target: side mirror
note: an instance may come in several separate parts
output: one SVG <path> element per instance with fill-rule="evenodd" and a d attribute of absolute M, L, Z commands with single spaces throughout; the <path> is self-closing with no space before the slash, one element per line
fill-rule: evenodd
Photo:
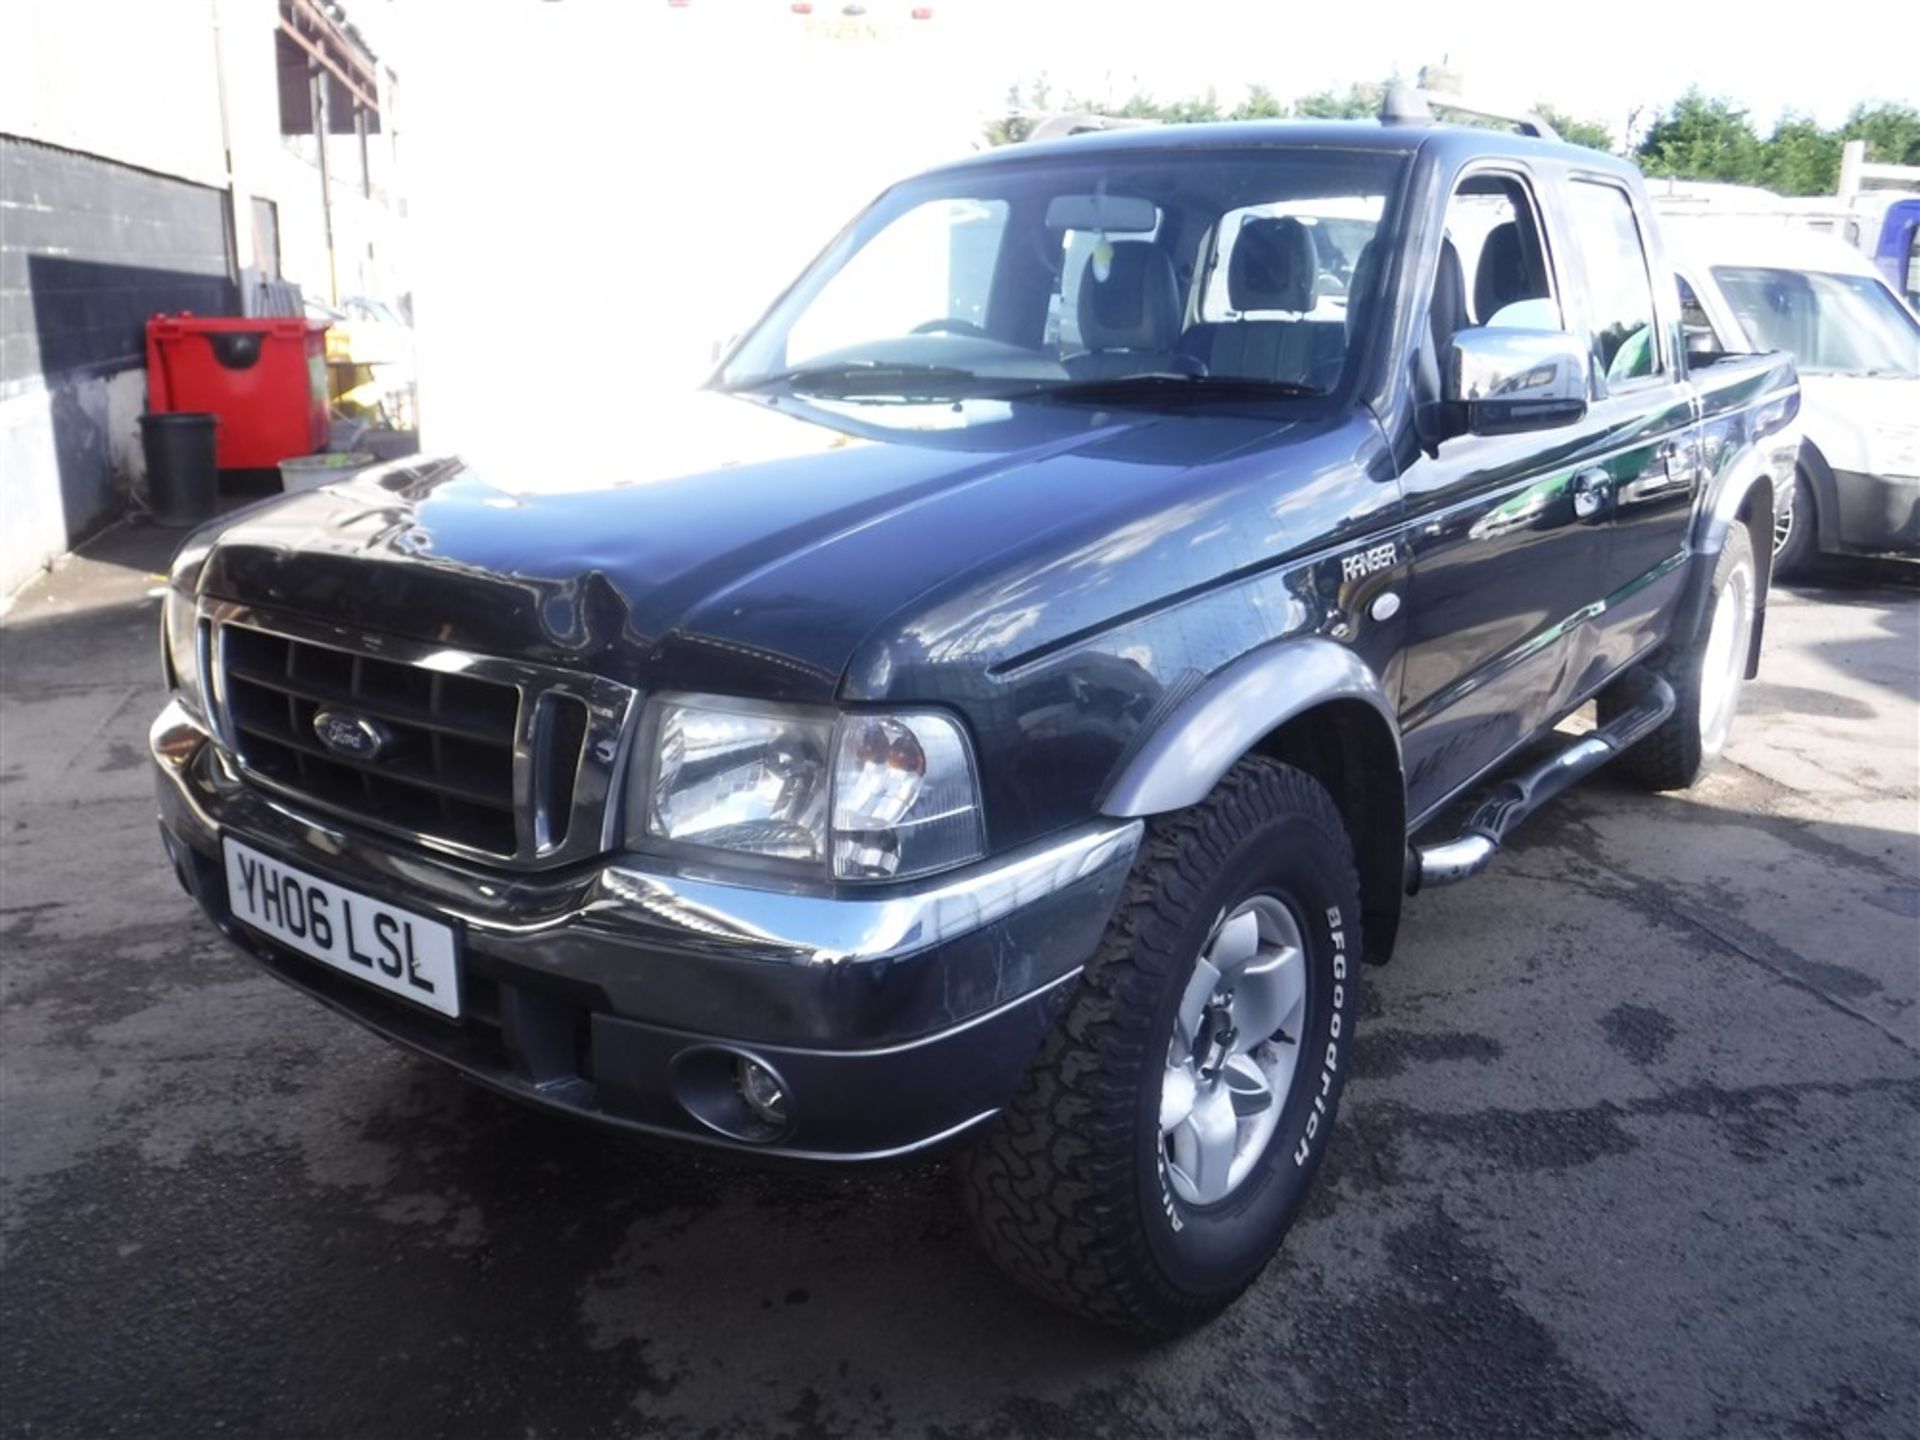
<path fill-rule="evenodd" d="M 1572 335 L 1555 330 L 1476 327 L 1457 332 L 1451 340 L 1443 382 L 1444 400 L 1463 419 L 1465 431 L 1479 435 L 1501 435 L 1554 428 L 1579 421 L 1587 411 L 1590 362 L 1586 346 Z"/>

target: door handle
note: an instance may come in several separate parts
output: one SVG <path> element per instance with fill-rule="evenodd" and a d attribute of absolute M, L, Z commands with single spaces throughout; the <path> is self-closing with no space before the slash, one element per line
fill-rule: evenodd
<path fill-rule="evenodd" d="M 1658 456 L 1663 468 L 1665 481 L 1677 485 L 1691 485 L 1699 470 L 1698 443 L 1691 439 L 1668 439 L 1659 449 Z"/>
<path fill-rule="evenodd" d="M 1571 489 L 1575 518 L 1582 522 L 1594 522 L 1604 515 L 1611 489 L 1611 477 L 1605 469 L 1596 467 L 1577 472 L 1572 479 Z"/>

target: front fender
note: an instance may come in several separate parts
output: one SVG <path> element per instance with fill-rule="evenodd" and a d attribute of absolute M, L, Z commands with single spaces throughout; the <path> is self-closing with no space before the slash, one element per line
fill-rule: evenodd
<path fill-rule="evenodd" d="M 1329 639 L 1315 636 L 1284 641 L 1251 652 L 1210 677 L 1187 695 L 1120 766 L 1101 803 L 1102 813 L 1117 817 L 1140 817 L 1166 813 L 1200 803 L 1239 760 L 1268 735 L 1301 714 L 1332 701 L 1360 701 L 1375 710 L 1386 723 L 1397 753 L 1399 733 L 1394 710 L 1377 675 L 1351 650 Z"/>

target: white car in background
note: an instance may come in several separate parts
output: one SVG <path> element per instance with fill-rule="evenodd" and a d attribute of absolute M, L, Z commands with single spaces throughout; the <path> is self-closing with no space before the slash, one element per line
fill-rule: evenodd
<path fill-rule="evenodd" d="M 1801 378 L 1803 446 L 1792 499 L 1776 520 L 1775 575 L 1786 576 L 1805 567 L 1817 553 L 1920 556 L 1920 322 L 1864 255 L 1837 238 L 1762 217 L 1668 217 L 1662 217 L 1662 235 L 1678 276 L 1690 352 L 1739 352 L 1784 349 L 1794 354 Z"/>

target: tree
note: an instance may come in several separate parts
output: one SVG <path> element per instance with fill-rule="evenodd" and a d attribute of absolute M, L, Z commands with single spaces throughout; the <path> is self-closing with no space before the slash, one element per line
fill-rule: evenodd
<path fill-rule="evenodd" d="M 1044 72 L 1024 86 L 1016 82 L 1008 88 L 1005 115 L 986 124 L 984 134 L 988 144 L 994 147 L 1017 143 L 1026 140 L 1034 127 L 1036 113 L 1045 111 L 1051 94 L 1050 82 Z"/>
<path fill-rule="evenodd" d="M 1566 142 L 1610 153 L 1614 147 L 1613 137 L 1606 126 L 1596 121 L 1576 119 L 1550 105 L 1542 103 L 1536 106 L 1536 111 Z"/>
<path fill-rule="evenodd" d="M 1762 174 L 1761 142 L 1749 123 L 1746 112 L 1721 99 L 1709 99 L 1694 88 L 1681 98 L 1650 127 L 1636 154 L 1643 171 L 1651 175 L 1739 183 L 1758 183 Z"/>
<path fill-rule="evenodd" d="M 1328 90 L 1304 96 L 1295 101 L 1292 113 L 1303 118 L 1326 119 L 1369 119 L 1378 115 L 1383 95 L 1383 86 L 1353 84 L 1343 94 Z"/>
<path fill-rule="evenodd" d="M 1267 86 L 1257 84 L 1250 87 L 1246 98 L 1229 112 L 1227 118 L 1237 120 L 1285 118 L 1289 112 L 1288 108 Z"/>
<path fill-rule="evenodd" d="M 1783 195 L 1828 195 L 1834 193 L 1837 184 L 1842 144 L 1838 133 L 1823 130 L 1811 119 L 1789 113 L 1780 119 L 1761 151 L 1760 183 Z"/>
<path fill-rule="evenodd" d="M 1881 102 L 1873 105 L 1859 104 L 1850 114 L 1841 131 L 1843 140 L 1864 139 L 1867 162 L 1920 165 L 1920 110 L 1911 105 Z"/>

